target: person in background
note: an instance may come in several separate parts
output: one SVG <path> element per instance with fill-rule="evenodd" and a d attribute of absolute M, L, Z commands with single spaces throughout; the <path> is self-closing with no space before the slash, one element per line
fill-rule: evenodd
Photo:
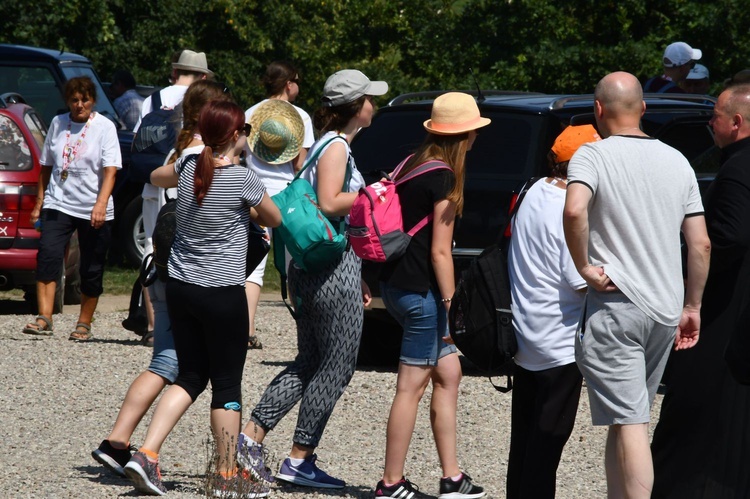
<path fill-rule="evenodd" d="M 725 89 L 735 84 L 750 83 L 750 69 L 743 69 L 734 74 L 732 77 L 728 78 L 724 81 L 724 85 Z"/>
<path fill-rule="evenodd" d="M 151 175 L 152 184 L 167 188 L 177 185 L 177 226 L 168 264 L 169 279 L 166 286 L 167 305 L 174 336 L 179 368 L 177 379 L 159 401 L 142 446 L 123 468 L 139 492 L 162 495 L 166 492 L 158 463 L 159 452 L 167 436 L 185 412 L 211 382 L 211 426 L 215 444 L 217 475 L 209 477 L 211 493 L 226 498 L 229 491 L 245 488 L 249 477 L 244 473 L 238 473 L 234 452 L 226 452 L 236 444 L 241 421 L 241 383 L 246 355 L 247 308 L 244 290 L 246 258 L 250 217 L 270 227 L 279 226 L 281 219 L 279 210 L 267 194 L 262 183 L 252 171 L 233 162 L 243 149 L 248 130 L 242 110 L 232 102 L 212 100 L 200 112 L 198 124 L 204 146 L 199 155 L 193 154 L 157 169 Z"/>
<path fill-rule="evenodd" d="M 748 474 L 750 467 L 750 448 L 746 439 L 750 432 L 750 387 L 740 384 L 734 379 L 727 363 L 736 358 L 747 367 L 748 352 L 734 348 L 729 338 L 737 327 L 748 327 L 738 312 L 750 304 L 750 265 L 744 264 L 750 257 L 750 102 L 750 84 L 732 85 L 719 95 L 710 124 L 714 133 L 714 139 L 722 154 L 721 167 L 704 195 L 706 223 L 712 246 L 710 267 L 701 310 L 702 339 L 692 350 L 673 352 L 670 361 L 670 375 L 652 443 L 655 471 L 654 498 L 729 499 L 750 497 Z"/>
<path fill-rule="evenodd" d="M 95 84 L 87 76 L 68 79 L 63 91 L 70 112 L 53 117 L 42 151 L 37 201 L 31 213 L 31 222 L 42 224 L 37 257 L 36 284 L 38 311 L 35 321 L 25 326 L 23 333 L 35 335 L 51 335 L 53 331 L 52 315 L 57 281 L 63 270 L 65 249 L 74 231 L 78 234 L 80 254 L 81 306 L 77 324 L 68 339 L 78 341 L 92 340 L 91 325 L 99 297 L 103 291 L 102 283 L 106 256 L 111 240 L 111 223 L 114 218 L 114 207 L 111 194 L 114 186 L 116 173 L 122 166 L 121 154 L 115 126 L 109 119 L 93 111 L 97 96 Z"/>
<path fill-rule="evenodd" d="M 140 118 L 143 104 L 145 98 L 136 91 L 136 83 L 132 74 L 128 70 L 120 69 L 113 74 L 110 90 L 114 98 L 113 104 L 117 112 L 123 123 L 129 131 L 133 131 Z"/>
<path fill-rule="evenodd" d="M 270 101 L 284 101 L 291 104 L 296 100 L 300 90 L 300 80 L 299 71 L 288 61 L 274 61 L 267 67 L 262 79 L 267 98 L 251 107 L 245 113 L 246 121 L 253 126 L 246 150 L 248 165 L 262 179 L 271 197 L 279 192 L 293 179 L 294 175 L 303 165 L 308 150 L 315 141 L 312 121 L 308 113 L 301 108 L 292 104 L 302 123 L 303 139 L 297 155 L 290 158 L 286 149 L 279 154 L 265 148 L 266 154 L 259 155 L 253 147 L 263 145 L 263 141 L 258 142 L 257 138 L 262 137 L 259 133 L 259 120 L 252 118 L 257 109 Z M 262 343 L 257 334 L 255 323 L 255 317 L 262 286 L 267 256 L 247 278 L 246 291 L 250 321 L 248 348 L 262 348 Z M 285 130 L 296 132 L 299 128 L 296 124 L 291 128 L 284 126 Z M 278 106 L 273 109 L 287 109 L 282 106 Z M 282 115 L 281 119 L 290 124 Z M 270 240 L 271 232 L 267 231 Z M 267 126 L 272 126 L 270 121 Z"/>
<path fill-rule="evenodd" d="M 450 92 L 437 97 L 433 104 L 431 118 L 423 124 L 428 133 L 419 149 L 407 159 L 395 176 L 395 181 L 431 159 L 439 161 L 449 167 L 423 174 L 397 187 L 405 226 L 412 227 L 431 214 L 432 218 L 425 227 L 414 235 L 403 257 L 383 265 L 380 277 L 381 295 L 388 311 L 404 329 L 395 395 L 389 414 L 386 437 L 385 467 L 382 479 L 376 484 L 375 497 L 406 497 L 416 494 L 415 486 L 403 476 L 409 446 L 414 430 L 419 403 L 430 381 L 433 387 L 430 405 L 430 421 L 443 475 L 439 484 L 440 498 L 469 499 L 485 496 L 483 488 L 473 484 L 471 477 L 460 469 L 457 457 L 457 425 L 456 418 L 459 386 L 462 373 L 455 346 L 445 341 L 448 336 L 447 315 L 455 289 L 452 249 L 455 218 L 462 213 L 466 153 L 471 149 L 480 128 L 488 125 L 491 120 L 481 117 L 475 99 L 466 93 Z"/>
<path fill-rule="evenodd" d="M 663 65 L 663 74 L 649 79 L 643 85 L 643 93 L 682 93 L 686 92 L 680 86 L 696 63 L 702 56 L 702 51 L 698 49 L 694 49 L 685 42 L 676 42 L 667 46 L 664 52 L 662 61 Z"/>
<path fill-rule="evenodd" d="M 586 282 L 578 273 L 566 245 L 562 222 L 562 216 L 567 186 L 567 169 L 569 160 L 582 144 L 602 140 L 592 125 L 566 127 L 555 141 L 548 157 L 551 176 L 536 182 L 527 192 L 512 222 L 513 227 L 509 250 L 509 275 L 511 286 L 513 324 L 518 342 L 518 351 L 515 356 L 514 386 L 512 393 L 511 439 L 506 484 L 506 498 L 513 499 L 536 497 L 553 499 L 556 489 L 556 474 L 563 449 L 574 427 L 582 383 L 582 377 L 575 362 L 575 332 L 585 296 Z"/>
<path fill-rule="evenodd" d="M 345 481 L 331 476 L 316 466 L 316 451 L 329 418 L 354 373 L 362 331 L 364 307 L 371 301 L 370 291 L 361 279 L 361 261 L 349 247 L 341 256 L 319 273 L 309 273 L 296 266 L 293 259 L 289 266 L 288 278 L 292 303 L 296 303 L 298 351 L 295 361 L 273 379 L 251 413 L 251 417 L 239 437 L 237 457 L 239 463 L 254 476 L 265 481 L 274 480 L 264 465 L 262 443 L 266 436 L 296 404 L 300 404 L 291 452 L 283 462 L 276 479 L 298 485 L 317 488 L 344 488 Z M 356 168 L 349 145 L 359 130 L 370 125 L 375 108 L 371 97 L 386 94 L 389 85 L 382 81 L 371 81 L 361 71 L 346 69 L 328 77 L 323 90 L 322 107 L 316 111 L 314 121 L 322 135 L 309 151 L 312 156 L 319 147 L 317 159 L 302 173 L 316 191 L 321 212 L 338 224 L 342 217 L 347 217 L 360 188 L 365 186 L 363 177 Z"/>
<path fill-rule="evenodd" d="M 711 246 L 706 231 L 700 194 L 695 174 L 686 158 L 675 149 L 645 134 L 639 127 L 645 108 L 641 86 L 633 75 L 623 72 L 607 74 L 596 86 L 594 112 L 598 130 L 605 140 L 582 145 L 568 164 L 568 184 L 563 219 L 566 242 L 577 269 L 588 285 L 584 310 L 576 332 L 575 358 L 587 385 L 593 425 L 609 426 L 604 456 L 608 497 L 650 498 L 654 479 L 648 432 L 651 408 L 671 347 L 680 350 L 695 347 L 700 333 L 700 311 Z M 687 249 L 687 281 L 683 281 L 680 229 L 684 236 Z"/>
<path fill-rule="evenodd" d="M 191 50 L 182 50 L 177 61 L 171 64 L 174 83 L 170 86 L 159 90 L 162 108 L 173 109 L 181 104 L 189 86 L 196 81 L 212 78 L 213 73 L 208 67 L 205 52 L 198 53 Z M 159 210 L 164 203 L 163 193 L 157 186 L 147 183 L 143 186 L 142 197 L 142 211 L 146 236 L 144 254 L 147 255 L 153 252 L 153 245 L 151 236 Z M 147 331 L 143 341 L 147 344 L 153 344 L 154 314 L 148 289 L 144 288 L 143 294 L 148 321 Z M 137 132 L 140 127 L 141 119 L 152 111 L 152 95 L 144 100 L 138 121 L 133 132 Z M 164 163 L 168 163 L 166 157 Z"/>
<path fill-rule="evenodd" d="M 166 284 L 157 279 L 148 288 L 154 312 L 153 349 L 150 365 L 130 385 L 111 432 L 91 454 L 94 459 L 119 476 L 125 476 L 124 467 L 131 458 L 131 445 L 130 440 L 137 426 L 163 389 L 174 382 L 178 373 L 178 365 L 172 329 L 167 310 L 166 295 Z M 178 137 L 175 153 L 167 162 L 173 162 L 177 159 L 192 154 L 199 154 L 203 148 L 203 143 L 199 138 L 197 124 L 200 112 L 204 105 L 211 100 L 229 100 L 222 84 L 211 80 L 198 80 L 189 86 L 184 96 L 182 108 L 182 117 L 183 127 Z M 153 212 L 154 220 L 144 221 L 145 227 L 155 227 L 157 214 Z M 164 200 L 164 188 L 159 188 L 158 200 Z M 169 189 L 170 199 L 176 199 L 176 189 Z M 150 238 L 153 232 L 148 232 Z"/>
<path fill-rule="evenodd" d="M 696 64 L 690 71 L 686 79 L 682 82 L 680 86 L 686 93 L 693 94 L 708 95 L 710 88 L 710 80 L 708 68 L 701 64 Z"/>

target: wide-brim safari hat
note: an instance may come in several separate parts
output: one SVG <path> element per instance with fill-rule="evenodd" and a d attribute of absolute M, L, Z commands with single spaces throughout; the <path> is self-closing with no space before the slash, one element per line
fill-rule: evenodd
<path fill-rule="evenodd" d="M 211 77 L 214 73 L 208 69 L 206 56 L 204 52 L 197 52 L 190 50 L 183 50 L 178 61 L 172 64 L 172 68 L 183 70 L 203 73 Z"/>
<path fill-rule="evenodd" d="M 434 100 L 430 119 L 424 121 L 424 127 L 428 132 L 439 135 L 456 135 L 480 128 L 490 124 L 492 120 L 480 116 L 480 112 L 475 100 L 471 95 L 461 92 L 449 92 L 439 96 Z"/>
<path fill-rule="evenodd" d="M 270 99 L 257 107 L 250 118 L 251 132 L 247 139 L 249 148 L 256 157 L 270 164 L 283 164 L 293 159 L 298 155 L 303 143 L 304 135 L 304 124 L 299 114 L 292 104 L 278 99 Z"/>

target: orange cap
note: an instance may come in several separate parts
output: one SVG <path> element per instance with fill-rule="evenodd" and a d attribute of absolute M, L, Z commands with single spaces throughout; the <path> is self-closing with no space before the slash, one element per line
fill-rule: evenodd
<path fill-rule="evenodd" d="M 570 160 L 573 155 L 578 149 L 582 145 L 586 143 L 602 140 L 595 128 L 591 124 L 577 126 L 569 126 L 563 130 L 561 134 L 556 139 L 552 147 L 552 150 L 556 157 L 556 162 L 561 163 Z"/>

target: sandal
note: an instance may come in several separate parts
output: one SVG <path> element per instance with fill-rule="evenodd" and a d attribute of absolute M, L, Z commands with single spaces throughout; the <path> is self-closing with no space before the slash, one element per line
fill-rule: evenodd
<path fill-rule="evenodd" d="M 263 347 L 261 342 L 257 335 L 250 335 L 248 338 L 248 350 L 251 349 L 262 349 Z"/>
<path fill-rule="evenodd" d="M 90 341 L 93 337 L 93 334 L 91 332 L 91 326 L 87 324 L 79 322 L 76 326 L 75 330 L 71 333 L 68 339 L 73 341 L 82 342 Z"/>
<path fill-rule="evenodd" d="M 51 336 L 53 333 L 53 327 L 51 318 L 47 317 L 43 315 L 37 315 L 34 322 L 27 324 L 25 328 L 22 331 L 22 333 L 26 334 L 46 336 Z M 43 321 L 44 325 L 39 324 L 39 321 Z"/>
<path fill-rule="evenodd" d="M 154 335 L 153 331 L 147 331 L 143 336 L 140 341 L 141 345 L 149 347 L 153 347 L 154 345 Z"/>

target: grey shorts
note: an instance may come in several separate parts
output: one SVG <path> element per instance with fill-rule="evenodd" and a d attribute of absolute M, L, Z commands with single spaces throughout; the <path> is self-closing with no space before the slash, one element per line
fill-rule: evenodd
<path fill-rule="evenodd" d="M 589 290 L 576 336 L 575 353 L 577 363 L 586 383 L 594 425 L 632 424 L 649 423 L 651 405 L 654 399 L 675 337 L 676 327 L 663 325 L 650 318 L 637 307 L 623 293 L 601 293 Z"/>

